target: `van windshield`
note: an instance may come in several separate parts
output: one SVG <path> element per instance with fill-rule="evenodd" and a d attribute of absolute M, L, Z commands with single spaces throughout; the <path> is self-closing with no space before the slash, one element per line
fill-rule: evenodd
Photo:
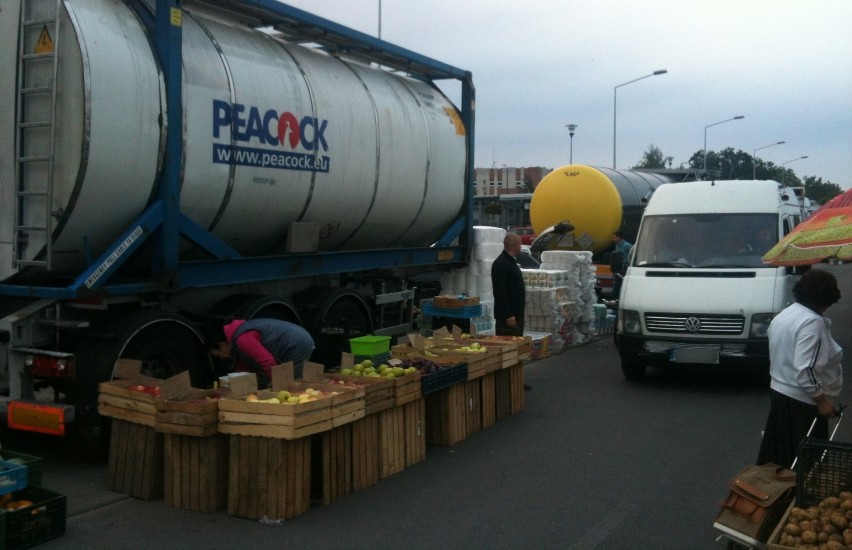
<path fill-rule="evenodd" d="M 644 218 L 634 251 L 632 265 L 646 267 L 709 268 L 750 268 L 769 267 L 761 261 L 762 256 L 778 241 L 778 214 L 744 214 L 691 214 L 648 216 Z"/>

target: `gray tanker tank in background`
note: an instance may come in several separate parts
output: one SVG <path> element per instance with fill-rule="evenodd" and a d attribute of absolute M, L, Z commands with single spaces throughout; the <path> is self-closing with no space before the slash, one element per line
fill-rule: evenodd
<path fill-rule="evenodd" d="M 183 53 L 184 141 L 180 203 L 183 213 L 246 257 L 281 252 L 291 222 L 316 222 L 320 228 L 320 250 L 428 246 L 448 228 L 463 206 L 466 163 L 466 133 L 456 108 L 438 89 L 422 81 L 285 42 L 270 32 L 261 32 L 212 15 L 182 12 Z M 16 178 L 14 162 L 0 163 L 0 282 L 47 255 L 46 238 L 51 238 L 52 271 L 65 274 L 82 268 L 121 235 L 155 197 L 165 149 L 166 99 L 163 77 L 146 29 L 133 10 L 120 1 L 81 0 L 61 3 L 59 37 L 50 37 L 58 52 L 53 167 L 49 192 L 52 234 L 23 228 L 44 224 L 46 198 L 16 195 L 18 180 L 25 191 L 42 191 L 49 178 L 34 167 L 21 165 L 22 178 Z M 0 158 L 15 159 L 16 79 L 4 78 L 0 90 Z M 0 28 L 6 37 L 17 34 L 16 6 L 9 5 L 0 16 Z M 47 131 L 27 133 L 30 148 L 45 147 L 35 142 L 52 139 Z M 28 102 L 29 118 L 37 118 L 39 109 L 49 114 L 49 103 Z M 17 64 L 15 47 L 0 52 L 3 67 Z M 28 86 L 39 86 L 49 75 L 30 72 Z M 36 41 L 45 38 L 33 33 L 25 40 Z"/>

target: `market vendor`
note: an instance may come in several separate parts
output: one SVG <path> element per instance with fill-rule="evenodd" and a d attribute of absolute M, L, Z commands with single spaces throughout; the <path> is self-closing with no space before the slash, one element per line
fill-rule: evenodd
<path fill-rule="evenodd" d="M 297 380 L 301 378 L 304 363 L 311 355 L 315 346 L 313 339 L 307 331 L 299 325 L 278 319 L 260 318 L 248 320 L 234 320 L 223 326 L 224 341 L 219 343 L 219 348 L 210 352 L 215 356 L 224 358 L 233 356 L 235 361 L 234 370 L 258 373 L 260 386 L 267 386 L 271 378 L 271 370 L 273 366 L 291 361 L 294 365 L 294 375 Z"/>

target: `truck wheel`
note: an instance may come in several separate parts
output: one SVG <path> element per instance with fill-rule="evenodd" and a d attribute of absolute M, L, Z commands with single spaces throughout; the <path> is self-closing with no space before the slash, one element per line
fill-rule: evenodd
<path fill-rule="evenodd" d="M 626 379 L 630 381 L 636 381 L 644 378 L 646 367 L 645 363 L 638 356 L 629 356 L 621 355 L 621 365 L 623 373 Z"/>
<path fill-rule="evenodd" d="M 113 329 L 111 337 L 81 339 L 75 351 L 78 368 L 74 385 L 68 390 L 68 399 L 75 407 L 75 424 L 72 430 L 81 444 L 98 448 L 108 442 L 108 421 L 97 413 L 98 384 L 113 379 L 116 360 L 121 358 L 142 360 L 142 374 L 163 379 L 188 369 L 193 387 L 205 387 L 211 380 L 211 363 L 200 336 L 185 319 L 178 315 L 160 312 L 138 312 L 119 321 L 112 320 Z"/>

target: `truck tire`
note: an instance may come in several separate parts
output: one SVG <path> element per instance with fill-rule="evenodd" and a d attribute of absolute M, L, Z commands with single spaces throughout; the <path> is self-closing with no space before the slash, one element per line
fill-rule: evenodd
<path fill-rule="evenodd" d="M 645 362 L 635 355 L 625 354 L 621 354 L 621 367 L 625 378 L 629 381 L 636 381 L 641 380 L 644 378 L 646 367 Z"/>
<path fill-rule="evenodd" d="M 111 337 L 103 336 L 80 339 L 75 351 L 78 368 L 75 383 L 68 391 L 68 401 L 75 405 L 75 422 L 72 431 L 81 444 L 100 448 L 108 442 L 108 421 L 97 413 L 98 384 L 113 379 L 116 360 L 120 358 L 138 359 L 143 362 L 142 374 L 163 379 L 188 369 L 193 387 L 206 387 L 211 380 L 211 362 L 200 336 L 186 319 L 176 314 L 152 311 L 134 313 L 119 320 L 112 320 L 113 329 Z"/>

